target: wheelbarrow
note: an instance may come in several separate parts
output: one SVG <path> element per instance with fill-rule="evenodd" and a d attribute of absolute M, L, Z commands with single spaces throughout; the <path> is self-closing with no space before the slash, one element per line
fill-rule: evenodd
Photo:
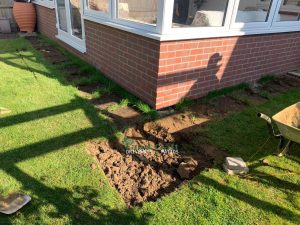
<path fill-rule="evenodd" d="M 300 144 L 300 102 L 297 103 L 287 108 L 286 108 L 278 113 L 272 117 L 272 119 L 268 116 L 262 113 L 258 113 L 257 116 L 267 121 L 268 126 L 271 133 L 273 135 L 277 138 L 280 139 L 279 145 L 278 146 L 279 156 L 282 156 L 286 154 L 293 143 L 297 143 Z M 279 133 L 276 133 L 276 132 L 273 126 L 273 122 L 271 121 L 274 121 L 278 127 Z"/>

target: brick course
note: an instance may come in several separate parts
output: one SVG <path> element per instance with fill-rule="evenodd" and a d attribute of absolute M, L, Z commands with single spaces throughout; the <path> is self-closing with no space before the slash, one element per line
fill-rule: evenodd
<path fill-rule="evenodd" d="M 215 90 L 245 82 L 251 83 L 257 81 L 262 75 L 271 74 L 280 74 L 300 67 L 300 32 L 286 33 L 262 35 L 222 38 L 204 39 L 183 41 L 161 42 L 159 71 L 158 73 L 157 108 L 161 108 L 176 104 L 180 98 L 185 97 L 194 99 L 202 96 L 206 94 L 210 91 Z"/>
<path fill-rule="evenodd" d="M 38 30 L 42 33 L 55 40 L 80 57 L 98 68 L 108 77 L 155 108 L 158 109 L 170 106 L 177 103 L 182 98 L 198 98 L 211 91 L 238 84 L 242 82 L 254 82 L 263 75 L 270 74 L 280 74 L 300 67 L 300 32 L 262 35 L 205 39 L 161 42 L 85 20 L 86 42 L 87 51 L 84 55 L 56 39 L 56 22 L 55 11 L 41 6 L 37 6 L 38 20 Z"/>

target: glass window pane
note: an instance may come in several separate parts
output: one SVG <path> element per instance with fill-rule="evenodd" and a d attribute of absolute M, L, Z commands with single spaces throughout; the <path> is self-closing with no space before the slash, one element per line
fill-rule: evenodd
<path fill-rule="evenodd" d="M 269 9 L 270 11 L 272 1 L 270 0 L 240 0 L 236 20 L 236 22 L 248 23 L 253 22 L 266 22 L 268 21 Z"/>
<path fill-rule="evenodd" d="M 106 13 L 108 13 L 109 7 L 109 0 L 87 0 L 87 4 L 88 8 L 92 10 L 99 11 Z"/>
<path fill-rule="evenodd" d="M 67 32 L 67 24 L 66 11 L 65 0 L 57 0 L 57 7 L 58 15 L 59 25 L 60 29 L 66 32 Z"/>
<path fill-rule="evenodd" d="M 204 0 L 174 0 L 173 19 L 173 27 L 220 27 L 224 25 L 225 18 L 228 2 L 228 0 L 214 0 L 210 1 Z"/>
<path fill-rule="evenodd" d="M 157 20 L 157 10 L 158 0 L 119 0 L 118 3 L 118 18 L 129 20 L 137 22 L 155 25 Z"/>
<path fill-rule="evenodd" d="M 81 6 L 81 0 L 70 0 L 70 11 L 71 23 L 72 35 L 73 35 L 81 39 L 82 39 L 82 31 L 81 14 L 80 10 Z"/>
<path fill-rule="evenodd" d="M 279 13 L 277 17 L 277 21 L 298 21 L 300 17 L 300 1 L 298 0 L 283 0 L 283 1 L 280 8 Z"/>

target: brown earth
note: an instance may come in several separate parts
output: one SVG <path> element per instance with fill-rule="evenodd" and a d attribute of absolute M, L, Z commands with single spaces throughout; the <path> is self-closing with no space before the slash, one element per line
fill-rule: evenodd
<path fill-rule="evenodd" d="M 282 75 L 284 76 L 277 77 L 275 78 L 271 81 L 264 85 L 263 86 L 260 90 L 268 92 L 272 95 L 277 95 L 284 92 L 288 91 L 291 88 L 300 86 L 300 80 L 299 78 L 288 75 Z"/>
<path fill-rule="evenodd" d="M 186 136 L 177 132 L 173 134 L 168 132 L 168 129 L 159 125 L 158 123 L 151 122 L 144 125 L 144 126 L 128 129 L 123 140 L 116 142 L 110 142 L 106 141 L 99 143 L 89 143 L 88 147 L 89 153 L 97 158 L 103 170 L 110 182 L 120 193 L 128 205 L 138 205 L 146 201 L 153 201 L 160 197 L 177 189 L 184 180 L 190 179 L 204 169 L 212 167 L 216 160 L 222 160 L 225 156 L 224 152 L 219 151 L 210 145 L 195 141 L 191 141 L 189 144 L 193 151 L 189 151 L 182 148 L 182 142 Z M 189 135 L 195 137 L 197 133 L 191 134 Z"/>

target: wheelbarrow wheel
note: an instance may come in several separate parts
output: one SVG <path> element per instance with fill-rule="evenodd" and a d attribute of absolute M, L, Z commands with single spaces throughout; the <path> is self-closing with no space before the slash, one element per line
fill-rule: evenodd
<path fill-rule="evenodd" d="M 278 155 L 280 157 L 282 157 L 286 155 L 289 149 L 292 144 L 292 141 L 289 140 L 287 144 L 286 144 L 284 148 L 280 148 L 280 152 L 281 151 Z M 283 141 L 282 139 L 280 145 L 283 146 Z"/>

